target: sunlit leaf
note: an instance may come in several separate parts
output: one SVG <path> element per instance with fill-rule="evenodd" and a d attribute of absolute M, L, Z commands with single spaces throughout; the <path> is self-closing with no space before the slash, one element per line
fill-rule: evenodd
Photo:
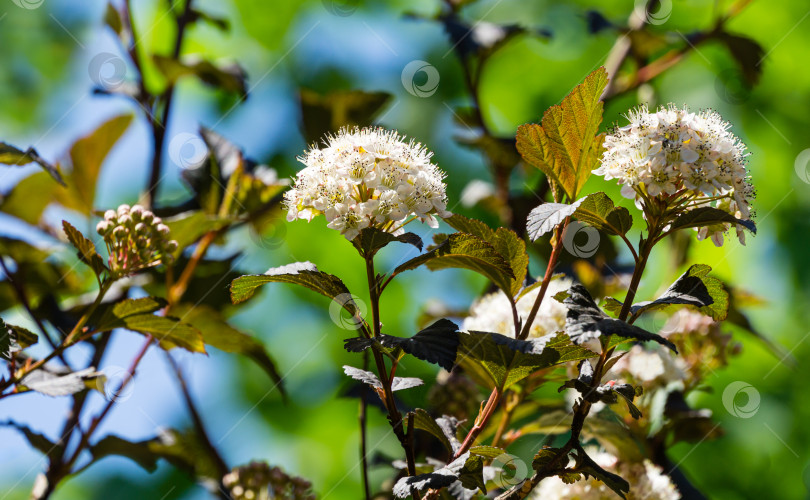
<path fill-rule="evenodd" d="M 517 148 L 524 160 L 540 169 L 547 177 L 561 188 L 571 201 L 575 199 L 596 165 L 600 153 L 603 136 L 596 133 L 602 120 L 603 103 L 601 97 L 608 80 L 605 68 L 600 67 L 589 75 L 558 105 L 550 107 L 543 116 L 542 125 L 528 124 L 520 126 L 517 133 Z"/>
<path fill-rule="evenodd" d="M 464 233 L 453 233 L 446 240 L 432 250 L 414 258 L 397 267 L 393 273 L 396 274 L 425 265 L 432 270 L 452 268 L 459 268 L 472 270 L 488 278 L 500 288 L 511 294 L 512 286 L 515 277 L 511 267 L 501 254 L 491 244 L 476 236 Z"/>
<path fill-rule="evenodd" d="M 23 166 L 32 163 L 36 163 L 52 176 L 51 177 L 60 184 L 65 185 L 64 181 L 58 169 L 40 156 L 35 149 L 29 148 L 24 151 L 4 142 L 0 142 L 0 164 L 15 166 Z"/>
<path fill-rule="evenodd" d="M 591 194 L 580 200 L 578 206 L 573 215 L 577 219 L 609 234 L 616 235 L 624 235 L 631 229 L 633 220 L 628 210 L 623 207 L 616 207 L 611 199 L 604 192 L 599 192 Z"/>
<path fill-rule="evenodd" d="M 551 231 L 564 221 L 567 217 L 571 216 L 584 199 L 580 199 L 572 204 L 552 203 L 544 203 L 538 206 L 530 212 L 527 221 L 527 231 L 530 239 L 534 241 L 543 235 Z"/>
<path fill-rule="evenodd" d="M 80 260 L 91 268 L 97 276 L 101 276 L 107 269 L 102 257 L 99 255 L 93 242 L 87 238 L 67 221 L 62 221 L 63 229 L 69 241 L 78 250 L 77 254 Z"/>

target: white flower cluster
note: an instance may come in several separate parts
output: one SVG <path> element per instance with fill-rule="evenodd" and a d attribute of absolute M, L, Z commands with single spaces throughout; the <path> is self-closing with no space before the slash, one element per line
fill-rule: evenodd
<path fill-rule="evenodd" d="M 620 462 L 618 458 L 607 452 L 588 449 L 588 453 L 598 465 L 611 472 L 618 474 L 630 483 L 630 489 L 627 500 L 677 500 L 682 497 L 668 476 L 657 466 L 648 460 L 638 463 L 630 463 Z M 582 479 L 572 484 L 566 484 L 557 476 L 543 479 L 533 492 L 531 498 L 539 500 L 560 500 L 567 499 L 590 500 L 611 500 L 616 498 L 616 494 L 603 483 L 593 478 Z"/>
<path fill-rule="evenodd" d="M 643 196 L 660 197 L 686 204 L 687 208 L 702 206 L 713 206 L 744 220 L 749 220 L 751 216 L 750 203 L 756 194 L 746 167 L 747 151 L 745 145 L 729 130 L 731 125 L 713 110 L 705 110 L 696 113 L 670 105 L 651 113 L 645 105 L 628 112 L 629 124 L 615 130 L 605 138 L 602 165 L 593 172 L 608 179 L 616 179 L 623 185 L 622 194 L 638 200 Z M 700 228 L 699 240 L 710 236 L 717 246 L 723 245 L 723 232 L 729 229 L 729 224 Z M 744 243 L 743 227 L 737 223 L 736 228 L 740 241 Z"/>
<path fill-rule="evenodd" d="M 289 221 L 302 218 L 309 221 L 317 215 L 324 214 L 330 228 L 338 230 L 351 241 L 364 228 L 373 227 L 396 234 L 401 233 L 407 218 L 412 215 L 434 227 L 439 227 L 435 215 L 448 218 L 446 191 L 443 172 L 431 162 L 432 153 L 413 140 L 408 142 L 396 132 L 379 128 L 341 129 L 338 134 L 329 137 L 324 148 L 313 147 L 298 159 L 307 166 L 296 175 L 294 186 L 284 194 Z"/>
<path fill-rule="evenodd" d="M 130 206 L 123 203 L 115 210 L 107 210 L 104 215 L 104 219 L 97 224 L 97 232 L 103 237 L 107 247 L 109 256 L 108 261 L 112 277 L 121 277 L 161 263 L 171 263 L 172 254 L 178 247 L 177 241 L 169 239 L 170 230 L 161 219 L 139 205 Z"/>
<path fill-rule="evenodd" d="M 482 296 L 471 307 L 469 316 L 464 319 L 462 329 L 466 331 L 482 331 L 498 333 L 508 336 L 515 337 L 515 327 L 509 301 L 503 291 L 499 291 Z M 559 278 L 551 281 L 542 303 L 530 330 L 529 338 L 538 338 L 564 330 L 567 307 L 552 297 L 562 291 L 566 291 L 574 284 L 569 278 Z M 537 287 L 518 299 L 516 306 L 520 319 L 525 322 L 541 289 Z"/>

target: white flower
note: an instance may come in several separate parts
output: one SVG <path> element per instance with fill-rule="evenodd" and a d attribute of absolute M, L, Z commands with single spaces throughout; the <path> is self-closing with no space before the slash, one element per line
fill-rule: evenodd
<path fill-rule="evenodd" d="M 508 336 L 515 337 L 515 328 L 509 300 L 501 290 L 481 297 L 471 307 L 469 316 L 464 319 L 462 329 L 468 331 L 482 331 L 498 333 Z M 572 281 L 567 278 L 559 278 L 551 281 L 531 328 L 529 338 L 538 338 L 564 330 L 567 307 L 552 297 L 560 291 L 566 291 L 572 286 Z M 525 322 L 539 293 L 540 287 L 538 286 L 518 300 L 517 305 L 518 316 Z"/>
<path fill-rule="evenodd" d="M 590 448 L 586 451 L 598 465 L 609 471 L 617 474 L 629 482 L 630 490 L 627 496 L 628 500 L 677 500 L 682 497 L 669 477 L 663 473 L 662 469 L 646 459 L 642 462 L 628 463 L 620 461 L 613 455 L 604 451 L 598 451 Z M 593 478 L 582 479 L 572 484 L 566 484 L 559 478 L 555 476 L 542 480 L 532 494 L 530 498 L 540 500 L 561 500 L 565 499 L 590 500 L 611 500 L 616 498 L 615 494 L 603 483 Z"/>
<path fill-rule="evenodd" d="M 338 230 L 348 239 L 353 239 L 364 228 L 373 227 L 393 233 L 399 233 L 412 216 L 435 227 L 439 226 L 435 216 L 446 217 L 451 215 L 446 209 L 447 199 L 443 172 L 431 162 L 432 154 L 420 144 L 412 140 L 408 142 L 396 132 L 379 128 L 341 129 L 337 135 L 329 136 L 324 148 L 313 147 L 298 159 L 307 166 L 296 175 L 294 186 L 284 194 L 284 204 L 288 212 L 288 220 L 302 219 L 310 221 L 315 216 L 325 214 L 330 228 Z"/>
<path fill-rule="evenodd" d="M 617 129 L 605 137 L 601 166 L 593 172 L 607 179 L 617 179 L 622 186 L 622 194 L 640 201 L 646 196 L 679 203 L 689 209 L 701 206 L 713 206 L 744 220 L 750 220 L 750 203 L 755 195 L 746 166 L 747 151 L 745 145 L 729 130 L 731 125 L 715 112 L 708 109 L 694 114 L 685 107 L 680 109 L 670 105 L 651 113 L 645 105 L 628 112 L 629 125 Z M 723 244 L 723 233 L 730 228 L 730 224 L 720 224 L 707 228 L 700 228 L 698 239 L 710 237 L 718 246 Z M 744 244 L 743 226 L 735 224 L 739 239 Z"/>

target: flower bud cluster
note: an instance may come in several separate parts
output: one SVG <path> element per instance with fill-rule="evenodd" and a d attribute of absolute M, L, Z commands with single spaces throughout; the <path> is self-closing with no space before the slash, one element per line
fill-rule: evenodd
<path fill-rule="evenodd" d="M 130 206 L 123 203 L 115 210 L 107 210 L 102 221 L 97 224 L 97 232 L 104 238 L 109 256 L 108 262 L 113 277 L 122 277 L 159 264 L 171 262 L 173 253 L 178 247 L 178 242 L 169 238 L 169 227 L 164 224 L 161 219 L 139 205 Z"/>
<path fill-rule="evenodd" d="M 278 467 L 270 467 L 267 463 L 254 461 L 246 465 L 235 468 L 223 477 L 223 484 L 228 490 L 230 497 L 234 500 L 314 500 L 315 496 L 311 491 L 311 483 L 301 478 L 287 475 Z"/>

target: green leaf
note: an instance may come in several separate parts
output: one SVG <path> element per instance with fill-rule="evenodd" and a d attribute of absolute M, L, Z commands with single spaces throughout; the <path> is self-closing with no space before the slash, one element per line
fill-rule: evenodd
<path fill-rule="evenodd" d="M 38 340 L 38 336 L 32 332 L 24 328 L 6 323 L 0 317 L 0 359 L 11 360 L 11 354 L 36 344 Z"/>
<path fill-rule="evenodd" d="M 512 286 L 515 276 L 509 264 L 491 244 L 476 236 L 464 233 L 454 233 L 449 236 L 447 240 L 430 251 L 414 258 L 399 266 L 394 270 L 394 274 L 417 268 L 422 265 L 426 265 L 432 271 L 451 268 L 458 268 L 472 270 L 486 277 L 511 296 Z"/>
<path fill-rule="evenodd" d="M 449 371 L 453 369 L 459 344 L 457 327 L 452 321 L 441 319 L 409 338 L 383 334 L 369 339 L 356 337 L 344 340 L 344 348 L 350 352 L 361 352 L 377 344 L 388 349 L 400 349 L 404 352 L 425 361 L 439 365 Z"/>
<path fill-rule="evenodd" d="M 414 246 L 421 252 L 423 245 L 422 239 L 418 235 L 409 232 L 396 236 L 392 234 L 373 227 L 369 227 L 361 230 L 360 234 L 351 242 L 366 255 L 374 255 L 378 251 L 393 242 L 398 242 L 410 244 Z"/>
<path fill-rule="evenodd" d="M 601 481 L 623 499 L 625 499 L 630 487 L 629 483 L 624 479 L 617 475 L 603 469 L 587 455 L 581 447 L 576 447 L 577 457 L 577 471 L 587 476 L 593 477 Z"/>
<path fill-rule="evenodd" d="M 94 243 L 86 237 L 74 227 L 66 221 L 62 221 L 63 229 L 69 241 L 78 251 L 77 255 L 79 259 L 91 268 L 98 277 L 108 270 L 102 258 L 97 251 Z"/>
<path fill-rule="evenodd" d="M 505 290 L 509 296 L 515 296 L 522 288 L 528 269 L 529 259 L 523 239 L 510 229 L 502 227 L 494 230 L 479 220 L 467 218 L 458 214 L 454 214 L 444 221 L 458 231 L 474 235 L 491 244 L 500 255 L 509 265 L 514 276 L 511 281 L 510 290 Z"/>
<path fill-rule="evenodd" d="M 337 132 L 340 128 L 348 126 L 357 126 L 361 127 L 372 125 L 374 117 L 390 100 L 392 95 L 385 92 L 367 92 L 359 90 L 339 90 L 323 95 L 307 89 L 300 89 L 300 100 L 304 133 L 307 142 L 312 143 L 320 140 L 329 133 Z"/>
<path fill-rule="evenodd" d="M 253 296 L 257 288 L 267 283 L 278 282 L 298 284 L 327 297 L 333 300 L 339 297 L 351 297 L 350 293 L 343 282 L 336 276 L 319 271 L 312 262 L 298 262 L 291 264 L 271 269 L 262 275 L 246 275 L 233 280 L 230 287 L 232 303 L 237 304 L 242 302 Z M 361 313 L 354 301 L 337 299 L 339 303 L 351 314 L 359 318 Z"/>
<path fill-rule="evenodd" d="M 202 334 L 198 329 L 173 317 L 151 314 L 167 305 L 163 299 L 152 297 L 145 297 L 136 299 L 125 299 L 104 310 L 95 326 L 95 331 L 104 332 L 117 328 L 123 328 L 144 334 L 153 336 L 164 349 L 170 349 L 177 346 L 193 352 L 205 353 L 205 347 Z"/>
<path fill-rule="evenodd" d="M 692 266 L 683 274 L 659 297 L 653 301 L 648 301 L 635 304 L 630 308 L 633 315 L 637 316 L 648 310 L 673 304 L 690 305 L 700 308 L 712 306 L 714 300 L 709 292 L 708 288 L 701 277 L 694 275 L 693 272 L 699 273 L 703 270 L 699 267 Z"/>
<path fill-rule="evenodd" d="M 425 409 L 417 409 L 413 412 L 414 416 L 414 428 L 425 431 L 437 438 L 450 453 L 455 453 L 461 444 L 452 432 L 446 432 L 447 430 L 454 431 L 454 429 L 450 428 L 445 424 L 444 429 Z"/>
<path fill-rule="evenodd" d="M 115 435 L 107 435 L 89 448 L 94 463 L 108 456 L 120 456 L 128 458 L 136 463 L 149 473 L 154 472 L 157 468 L 157 461 L 159 457 L 151 448 L 149 440 L 136 442 L 130 441 Z"/>
<path fill-rule="evenodd" d="M 48 438 L 42 434 L 34 431 L 27 426 L 16 422 L 12 420 L 7 420 L 7 421 L 0 423 L 0 426 L 12 427 L 22 433 L 31 446 L 47 456 L 50 456 L 51 454 L 56 452 L 60 445 L 53 442 Z"/>
<path fill-rule="evenodd" d="M 176 467 L 185 471 L 193 477 L 200 477 L 212 479 L 218 483 L 222 478 L 222 474 L 212 454 L 207 446 L 199 440 L 194 430 L 182 431 L 171 429 L 162 432 L 160 436 L 148 442 L 149 448 L 154 454 L 166 460 Z"/>
<path fill-rule="evenodd" d="M 111 2 L 108 2 L 106 8 L 104 20 L 106 25 L 112 29 L 120 38 L 124 31 L 123 24 L 120 13 Z"/>
<path fill-rule="evenodd" d="M 671 231 L 680 229 L 710 226 L 716 224 L 728 223 L 741 225 L 756 235 L 756 224 L 752 221 L 739 219 L 724 211 L 713 207 L 699 207 L 688 211 L 675 219 L 670 226 Z"/>
<path fill-rule="evenodd" d="M 729 295 L 722 281 L 709 275 L 711 267 L 704 264 L 695 264 L 688 269 L 686 274 L 701 279 L 713 301 L 711 304 L 700 307 L 700 312 L 712 317 L 716 321 L 724 321 L 728 315 L 729 307 Z"/>
<path fill-rule="evenodd" d="M 543 171 L 549 179 L 561 187 L 570 201 L 575 199 L 598 162 L 603 136 L 596 133 L 602 120 L 603 103 L 601 97 L 608 80 L 605 68 L 600 67 L 585 78 L 583 83 L 575 87 L 571 93 L 565 97 L 560 105 L 553 106 L 544 113 L 542 125 L 528 124 L 520 126 L 517 133 L 517 148 L 524 160 Z"/>
<path fill-rule="evenodd" d="M 462 486 L 469 490 L 481 490 L 485 495 L 487 492 L 483 474 L 483 470 L 484 462 L 483 457 L 470 452 L 468 457 L 458 474 L 458 479 Z"/>
<path fill-rule="evenodd" d="M 598 307 L 585 287 L 579 284 L 574 284 L 569 290 L 569 297 L 565 299 L 564 304 L 568 306 L 566 321 L 566 332 L 575 343 L 579 344 L 591 339 L 613 335 L 625 338 L 631 338 L 641 341 L 654 341 L 666 346 L 677 353 L 677 349 L 673 343 L 657 334 L 652 333 L 621 320 L 612 318 L 606 314 Z"/>
<path fill-rule="evenodd" d="M 458 363 L 474 371 L 478 366 L 487 374 L 493 386 L 504 390 L 538 370 L 570 361 L 585 359 L 597 355 L 586 348 L 572 343 L 568 336 L 561 333 L 552 338 L 521 340 L 495 333 L 470 331 L 460 333 L 460 345 L 458 351 Z"/>
<path fill-rule="evenodd" d="M 623 236 L 631 229 L 633 221 L 629 212 L 626 208 L 614 206 L 614 203 L 603 191 L 588 195 L 583 199 L 578 201 L 579 204 L 573 215 L 577 219 L 609 234 Z"/>
<path fill-rule="evenodd" d="M 553 230 L 559 225 L 568 217 L 572 215 L 584 199 L 581 199 L 571 204 L 553 203 L 543 203 L 532 210 L 529 214 L 527 220 L 527 230 L 529 237 L 532 241 L 536 241 L 539 237 Z"/>
<path fill-rule="evenodd" d="M 188 56 L 182 61 L 178 61 L 170 57 L 154 54 L 153 59 L 158 68 L 167 80 L 172 84 L 176 83 L 179 78 L 190 75 L 194 75 L 201 81 L 215 88 L 238 94 L 241 98 L 246 98 L 248 94 L 246 82 L 247 75 L 242 67 L 235 63 L 217 65 L 207 60 L 201 60 L 195 57 Z"/>
<path fill-rule="evenodd" d="M 493 459 L 498 457 L 505 453 L 504 449 L 492 446 L 480 445 L 482 446 L 474 446 L 469 449 L 471 454 L 481 456 L 489 459 Z"/>
<path fill-rule="evenodd" d="M 15 166 L 23 166 L 32 163 L 36 163 L 51 175 L 50 176 L 60 184 L 66 186 L 58 169 L 40 156 L 34 148 L 28 148 L 25 152 L 13 146 L 0 141 L 0 164 Z"/>
<path fill-rule="evenodd" d="M 558 457 L 561 450 L 560 448 L 542 447 L 535 455 L 532 462 L 532 470 L 539 470 L 545 467 Z M 562 460 L 562 459 L 557 462 L 558 467 L 567 465 L 568 459 Z"/>
<path fill-rule="evenodd" d="M 282 383 L 283 378 L 262 342 L 230 325 L 217 310 L 205 305 L 178 304 L 170 310 L 183 321 L 198 329 L 202 335 L 204 343 L 225 352 L 240 354 L 251 359 L 268 374 L 282 394 L 286 396 L 285 388 Z"/>
<path fill-rule="evenodd" d="M 114 146 L 122 136 L 129 126 L 133 118 L 132 114 L 125 114 L 113 118 L 104 123 L 93 132 L 75 142 L 70 151 L 72 170 L 68 176 L 69 193 L 64 197 L 59 197 L 62 204 L 69 208 L 73 208 L 85 215 L 93 213 L 97 181 L 104 161 Z"/>
<path fill-rule="evenodd" d="M 4 213 L 14 216 L 31 225 L 38 225 L 42 215 L 46 208 L 58 198 L 58 191 L 61 189 L 46 172 L 38 172 L 23 179 L 15 185 L 7 195 L 1 197 L 0 208 Z"/>

